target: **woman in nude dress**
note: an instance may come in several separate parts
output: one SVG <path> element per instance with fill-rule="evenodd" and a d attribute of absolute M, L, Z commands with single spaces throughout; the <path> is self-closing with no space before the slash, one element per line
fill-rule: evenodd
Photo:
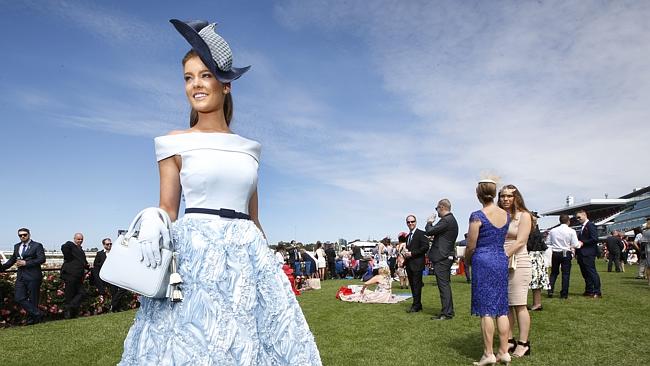
<path fill-rule="evenodd" d="M 510 213 L 511 218 L 504 246 L 506 254 L 513 265 L 510 266 L 508 280 L 508 302 L 510 309 L 508 316 L 510 324 L 509 344 L 510 343 L 509 351 L 513 353 L 514 358 L 530 354 L 531 349 L 528 337 L 530 329 L 530 317 L 527 307 L 527 296 L 532 274 L 532 267 L 530 258 L 527 251 L 527 240 L 533 226 L 532 215 L 525 205 L 524 200 L 519 190 L 513 185 L 506 185 L 499 191 L 499 206 Z M 514 340 L 513 331 L 516 317 L 519 330 L 519 341 Z"/>
<path fill-rule="evenodd" d="M 394 304 L 401 300 L 392 294 L 391 285 L 392 280 L 390 276 L 390 270 L 386 265 L 382 265 L 379 269 L 378 274 L 372 277 L 372 278 L 365 282 L 360 292 L 348 295 L 340 295 L 340 300 L 348 302 L 372 303 L 389 304 Z M 376 285 L 375 290 L 367 290 L 368 286 Z"/>

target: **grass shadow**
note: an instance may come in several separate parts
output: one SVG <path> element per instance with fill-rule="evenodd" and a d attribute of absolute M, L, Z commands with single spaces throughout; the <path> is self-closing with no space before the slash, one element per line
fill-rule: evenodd
<path fill-rule="evenodd" d="M 467 333 L 449 338 L 447 344 L 448 347 L 455 350 L 458 354 L 466 357 L 470 359 L 479 359 L 483 352 L 483 344 L 481 335 L 479 329 L 479 332 L 471 334 Z M 498 342 L 494 344 L 498 344 Z"/>

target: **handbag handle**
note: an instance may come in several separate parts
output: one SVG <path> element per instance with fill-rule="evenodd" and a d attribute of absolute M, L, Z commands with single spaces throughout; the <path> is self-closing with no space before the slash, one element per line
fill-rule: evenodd
<path fill-rule="evenodd" d="M 144 209 L 137 214 L 132 221 L 124 235 L 124 242 L 128 242 L 130 238 L 134 237 L 137 238 L 140 231 L 135 229 L 139 229 L 140 222 L 145 212 L 155 210 L 160 217 L 165 225 L 166 228 L 169 232 L 171 229 L 171 220 L 169 216 L 166 211 L 157 207 L 150 207 Z M 167 249 L 172 249 L 170 248 L 164 248 Z"/>

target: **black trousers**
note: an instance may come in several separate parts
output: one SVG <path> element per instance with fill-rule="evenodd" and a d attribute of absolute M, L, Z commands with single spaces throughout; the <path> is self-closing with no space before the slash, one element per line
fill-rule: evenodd
<path fill-rule="evenodd" d="M 31 280 L 17 279 L 15 285 L 15 294 L 14 298 L 16 303 L 17 303 L 27 312 L 30 317 L 37 317 L 41 315 L 41 313 L 38 308 L 41 282 L 41 279 Z"/>
<path fill-rule="evenodd" d="M 335 279 L 337 278 L 335 261 L 329 261 L 328 260 L 327 265 L 329 268 L 330 273 L 330 277 L 331 279 Z"/>
<path fill-rule="evenodd" d="M 407 265 L 407 274 L 411 291 L 413 297 L 413 301 L 412 308 L 418 309 L 422 309 L 421 298 L 421 293 L 423 285 L 422 274 L 422 270 L 412 271 Z"/>
<path fill-rule="evenodd" d="M 107 283 L 111 296 L 111 311 L 115 312 L 123 310 L 120 307 L 120 302 L 123 296 L 128 293 L 128 291 L 124 289 L 114 285 L 110 284 Z"/>
<path fill-rule="evenodd" d="M 572 252 L 568 251 L 562 252 L 552 252 L 552 261 L 550 279 L 550 288 L 549 293 L 554 293 L 555 283 L 558 276 L 561 268 L 562 274 L 562 282 L 560 296 L 563 297 L 568 297 L 568 294 L 570 279 Z"/>
<path fill-rule="evenodd" d="M 577 256 L 577 261 L 580 267 L 581 273 L 584 279 L 585 283 L 585 293 L 590 294 L 596 294 L 601 295 L 601 287 L 600 278 L 597 272 L 595 264 L 596 256 L 585 256 L 579 253 Z"/>
<path fill-rule="evenodd" d="M 100 295 L 105 295 L 106 293 L 106 288 L 108 287 L 110 291 L 110 284 L 104 281 L 98 276 L 98 275 L 93 277 L 95 286 L 96 287 L 99 294 Z"/>
<path fill-rule="evenodd" d="M 619 252 L 610 252 L 608 256 L 608 262 L 607 271 L 611 273 L 613 263 L 615 266 L 615 271 L 617 272 L 621 272 L 620 259 L 621 261 L 621 253 Z"/>
<path fill-rule="evenodd" d="M 81 304 L 86 297 L 87 293 L 83 285 L 82 277 L 67 277 L 63 279 L 65 284 L 64 293 L 64 305 L 67 310 L 77 310 L 80 308 Z"/>
<path fill-rule="evenodd" d="M 434 263 L 433 268 L 437 281 L 437 285 L 439 290 L 441 305 L 441 310 L 440 315 L 451 317 L 454 317 L 454 312 L 452 294 L 450 282 L 451 274 L 451 267 L 454 261 L 449 259 L 444 259 L 444 260 Z"/>

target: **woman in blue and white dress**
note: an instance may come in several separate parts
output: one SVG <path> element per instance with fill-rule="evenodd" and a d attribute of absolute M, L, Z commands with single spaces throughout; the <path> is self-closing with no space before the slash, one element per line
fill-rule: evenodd
<path fill-rule="evenodd" d="M 229 127 L 232 111 L 231 83 L 250 68 L 233 68 L 230 47 L 215 31 L 215 25 L 200 21 L 186 22 L 170 20 L 192 47 L 183 59 L 185 90 L 192 109 L 190 128 L 155 138 L 155 145 L 160 174 L 160 208 L 166 211 L 172 220 L 172 240 L 178 255 L 178 271 L 183 280 L 183 301 L 174 303 L 166 299 L 141 298 L 141 306 L 125 341 L 120 365 L 321 365 L 321 360 L 315 342 L 286 276 L 267 245 L 258 217 L 257 175 L 260 155 L 260 144 L 232 133 Z M 160 220 L 156 215 L 148 215 L 141 222 L 140 240 L 158 243 Z M 186 206 L 185 215 L 177 220 L 182 193 Z"/>

